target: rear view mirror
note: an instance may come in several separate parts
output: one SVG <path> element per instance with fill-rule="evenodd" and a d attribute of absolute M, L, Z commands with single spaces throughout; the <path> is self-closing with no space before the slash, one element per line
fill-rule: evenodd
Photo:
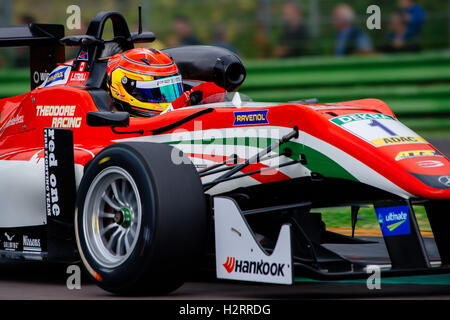
<path fill-rule="evenodd" d="M 154 41 L 155 40 L 155 36 L 153 32 L 144 32 L 142 33 L 132 33 L 130 38 L 133 43 L 150 43 Z"/>
<path fill-rule="evenodd" d="M 60 40 L 64 45 L 71 46 L 81 46 L 88 47 L 94 44 L 97 45 L 103 45 L 104 41 L 100 39 L 95 38 L 94 36 L 86 35 L 77 35 L 73 36 L 69 36 L 65 37 Z"/>
<path fill-rule="evenodd" d="M 87 113 L 86 121 L 88 125 L 94 127 L 103 127 L 107 126 L 114 127 L 129 127 L 129 112 L 101 112 L 91 111 Z"/>

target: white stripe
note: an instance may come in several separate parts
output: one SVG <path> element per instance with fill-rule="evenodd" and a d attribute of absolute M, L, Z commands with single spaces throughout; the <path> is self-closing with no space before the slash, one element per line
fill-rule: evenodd
<path fill-rule="evenodd" d="M 361 182 L 395 194 L 406 199 L 412 197 L 412 195 L 396 185 L 386 178 L 360 161 L 341 150 L 313 136 L 303 132 L 305 137 L 304 144 L 309 147 L 314 149 L 322 153 L 337 163 Z"/>
<path fill-rule="evenodd" d="M 176 76 L 174 77 L 162 78 L 162 79 L 147 81 L 136 81 L 136 87 L 142 89 L 152 89 L 166 86 L 174 84 L 181 84 L 182 80 L 181 76 Z"/>
<path fill-rule="evenodd" d="M 35 147 L 37 148 L 33 148 L 22 150 L 20 150 L 4 154 L 0 155 L 0 158 L 15 154 L 28 152 L 31 151 L 36 150 L 40 150 L 39 152 L 43 150 L 43 148 L 39 147 Z M 23 160 L 26 161 L 28 160 Z"/>
<path fill-rule="evenodd" d="M 95 156 L 95 154 L 89 150 L 79 147 L 75 147 L 73 148 L 79 150 L 84 151 L 90 154 L 92 157 L 93 159 Z"/>
<path fill-rule="evenodd" d="M 393 183 L 381 174 L 372 169 L 357 159 L 334 146 L 303 131 L 299 131 L 299 138 L 292 140 L 294 142 L 303 144 L 323 154 L 334 161 L 362 183 L 376 187 L 399 196 L 406 199 L 412 197 L 412 195 Z M 154 136 L 150 136 L 116 140 L 115 142 L 130 141 L 140 141 L 155 142 L 159 143 L 182 140 L 200 140 L 204 139 L 209 140 L 213 138 L 229 138 L 233 137 L 242 138 L 246 137 L 255 138 L 267 138 L 278 139 L 290 132 L 291 128 L 271 126 L 263 126 L 261 127 L 244 127 L 219 129 L 199 130 Z M 295 174 L 293 172 L 295 168 L 288 167 L 281 171 L 292 178 L 298 176 L 303 176 L 303 174 L 310 174 L 310 170 Z M 240 178 L 239 185 L 233 183 L 233 187 L 244 186 L 249 186 L 250 181 L 243 182 Z M 186 148 L 181 143 L 174 146 L 182 150 Z M 203 148 L 207 148 L 212 145 L 203 144 L 198 147 Z M 233 144 L 229 150 L 239 150 Z M 258 150 L 252 150 L 253 152 L 246 151 L 244 154 L 252 154 Z M 256 180 L 252 179 L 254 184 L 259 184 Z M 191 159 L 194 163 L 198 164 L 195 159 Z M 195 153 L 203 153 L 200 149 Z M 228 183 L 226 189 L 230 190 Z M 212 189 L 216 193 L 216 187 Z M 228 156 L 232 154 L 225 154 Z M 196 150 L 194 145 L 193 149 Z"/>

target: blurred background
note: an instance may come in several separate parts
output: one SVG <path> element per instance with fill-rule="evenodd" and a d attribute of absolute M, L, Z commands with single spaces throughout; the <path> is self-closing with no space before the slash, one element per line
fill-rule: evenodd
<path fill-rule="evenodd" d="M 279 102 L 310 98 L 315 98 L 324 103 L 370 98 L 382 99 L 391 107 L 401 121 L 427 139 L 450 158 L 450 0 L 265 0 L 84 0 L 0 0 L 0 26 L 21 25 L 34 22 L 65 24 L 70 14 L 65 13 L 69 5 L 78 5 L 81 11 L 80 30 L 66 30 L 67 35 L 85 33 L 90 20 L 100 11 L 119 11 L 125 16 L 132 31 L 138 30 L 138 5 L 142 6 L 144 30 L 154 32 L 158 40 L 148 46 L 158 49 L 173 46 L 203 44 L 226 47 L 240 55 L 247 69 L 247 78 L 240 91 L 257 101 Z M 25 93 L 30 89 L 27 48 L 0 48 L 0 98 Z M 328 227 L 349 228 L 349 210 L 331 209 L 322 213 Z M 378 224 L 373 208 L 362 208 L 358 227 L 377 230 Z M 376 4 L 380 9 L 380 29 L 370 30 L 367 26 L 368 13 L 366 8 Z M 430 230 L 424 209 L 418 207 L 416 214 L 421 230 Z M 66 48 L 66 59 L 73 58 L 76 53 L 74 49 Z M 111 30 L 105 29 L 105 38 L 111 36 Z"/>
<path fill-rule="evenodd" d="M 332 102 L 364 98 L 378 98 L 386 101 L 402 121 L 427 138 L 431 137 L 436 140 L 443 152 L 450 152 L 450 52 L 450 0 L 362 0 L 358 1 L 320 0 L 146 0 L 139 1 L 123 0 L 0 0 L 0 22 L 2 26 L 25 24 L 33 22 L 66 24 L 68 6 L 74 4 L 81 8 L 81 30 L 66 30 L 66 34 L 77 34 L 84 33 L 90 20 L 97 12 L 110 10 L 119 11 L 126 17 L 132 31 L 137 31 L 138 17 L 138 6 L 142 5 L 144 30 L 155 32 L 158 40 L 149 46 L 156 48 L 195 44 L 206 44 L 226 47 L 243 57 L 249 75 L 241 90 L 255 101 L 287 101 L 316 97 L 321 102 Z M 23 93 L 28 90 L 27 49 L 0 49 L 0 97 Z M 371 15 L 365 12 L 370 5 L 377 5 L 381 10 L 381 29 L 369 30 L 365 22 Z M 75 52 L 67 48 L 66 56 L 71 59 Z"/>

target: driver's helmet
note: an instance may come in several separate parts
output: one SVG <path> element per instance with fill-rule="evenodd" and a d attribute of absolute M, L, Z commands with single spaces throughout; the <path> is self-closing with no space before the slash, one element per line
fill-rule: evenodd
<path fill-rule="evenodd" d="M 183 91 L 182 78 L 174 61 L 165 53 L 157 50 L 144 48 L 135 48 L 122 53 L 117 54 L 109 58 L 107 68 L 107 83 L 112 96 L 124 111 L 128 111 L 132 115 L 142 117 L 148 117 L 157 115 L 168 107 L 170 103 L 182 95 Z"/>

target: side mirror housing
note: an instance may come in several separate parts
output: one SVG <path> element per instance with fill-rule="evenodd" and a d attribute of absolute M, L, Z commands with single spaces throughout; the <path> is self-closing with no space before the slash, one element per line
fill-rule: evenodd
<path fill-rule="evenodd" d="M 131 33 L 131 37 L 130 38 L 131 42 L 136 43 L 150 43 L 154 41 L 155 40 L 155 36 L 153 32 L 144 32 L 142 33 Z"/>

